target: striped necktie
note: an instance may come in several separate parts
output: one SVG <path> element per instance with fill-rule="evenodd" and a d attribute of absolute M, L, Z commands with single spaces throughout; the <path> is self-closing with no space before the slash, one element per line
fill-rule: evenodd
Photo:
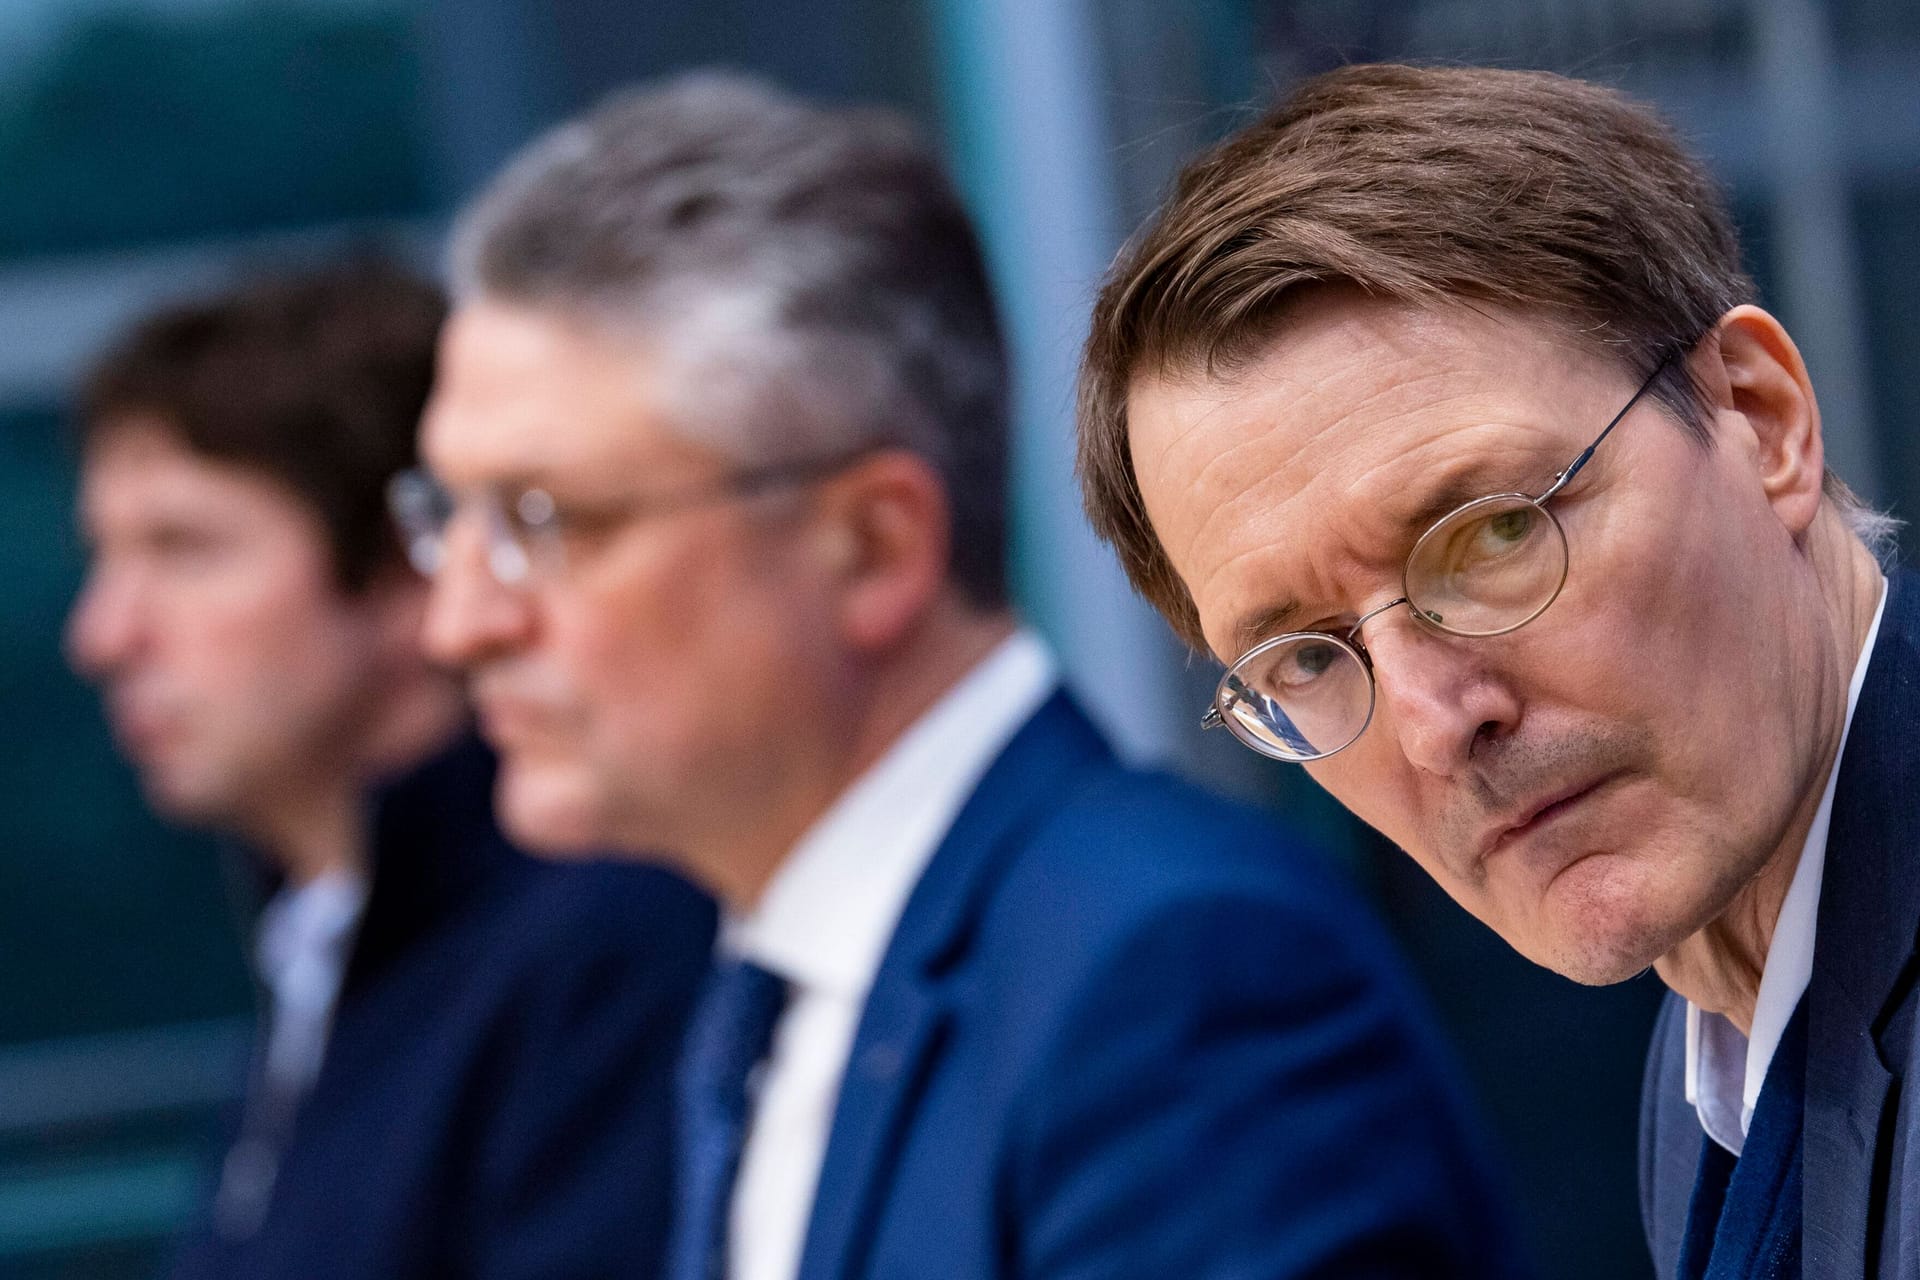
<path fill-rule="evenodd" d="M 788 996 L 786 980 L 747 961 L 731 961 L 712 974 L 694 1017 L 680 1066 L 678 1118 L 677 1212 L 666 1280 L 726 1280 L 729 1209 L 747 1129 L 753 1071 L 769 1052 L 773 1031 Z"/>

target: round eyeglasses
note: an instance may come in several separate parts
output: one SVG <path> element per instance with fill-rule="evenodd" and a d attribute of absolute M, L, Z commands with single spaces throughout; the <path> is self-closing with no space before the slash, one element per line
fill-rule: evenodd
<path fill-rule="evenodd" d="M 388 482 L 388 508 L 410 563 L 423 577 L 436 577 L 446 561 L 448 530 L 470 503 L 481 520 L 486 563 L 496 581 L 511 588 L 558 577 L 566 562 L 566 544 L 569 530 L 600 527 L 742 498 L 817 479 L 848 467 L 883 446 L 869 444 L 818 457 L 805 457 L 731 471 L 703 484 L 578 507 L 563 504 L 545 489 L 532 487 L 509 491 L 485 486 L 466 496 L 454 492 L 423 467 L 401 472 Z"/>
<path fill-rule="evenodd" d="M 1326 759 L 1356 742 L 1371 721 L 1378 691 L 1371 661 L 1360 633 L 1368 620 L 1406 604 L 1417 622 L 1435 631 L 1470 639 L 1513 632 L 1541 615 L 1559 595 L 1568 574 L 1569 554 L 1566 532 L 1547 504 L 1575 475 L 1672 362 L 1669 354 L 1600 433 L 1537 497 L 1512 491 L 1475 499 L 1449 511 L 1419 536 L 1404 566 L 1401 596 L 1367 612 L 1342 634 L 1314 631 L 1288 633 L 1263 641 L 1239 657 L 1222 676 L 1201 727 L 1227 727 L 1239 741 L 1261 754 L 1282 761 L 1303 763 Z"/>

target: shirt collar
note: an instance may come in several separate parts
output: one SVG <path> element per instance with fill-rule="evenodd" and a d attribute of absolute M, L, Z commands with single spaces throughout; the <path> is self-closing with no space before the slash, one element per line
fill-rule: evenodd
<path fill-rule="evenodd" d="M 906 901 L 958 812 L 992 761 L 1052 693 L 1059 679 L 1046 645 L 1023 629 L 1008 638 L 953 686 L 818 818 L 789 853 L 751 913 L 724 921 L 721 950 L 757 963 L 799 985 L 862 999 L 870 986 Z"/>
<path fill-rule="evenodd" d="M 1779 1041 L 1809 983 L 1813 964 L 1817 914 L 1834 799 L 1848 736 L 1886 605 L 1887 587 L 1883 579 L 1878 604 L 1851 677 L 1841 738 L 1792 880 L 1778 916 L 1762 973 L 1749 1035 L 1742 1046 L 1738 1029 L 1720 1015 L 1708 1014 L 1689 1003 L 1687 1011 L 1687 1100 L 1695 1105 L 1706 1133 L 1735 1154 L 1739 1153 Z M 1739 1097 L 1737 1130 L 1733 1127 L 1735 1084 Z"/>
<path fill-rule="evenodd" d="M 278 995 L 301 966 L 315 962 L 324 967 L 337 967 L 362 914 L 368 894 L 368 877 L 359 870 L 335 870 L 318 875 L 304 885 L 282 889 L 262 912 L 256 946 L 256 961 L 264 982 Z"/>

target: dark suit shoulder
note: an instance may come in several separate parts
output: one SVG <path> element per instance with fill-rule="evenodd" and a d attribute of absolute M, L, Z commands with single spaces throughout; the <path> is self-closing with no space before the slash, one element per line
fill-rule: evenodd
<path fill-rule="evenodd" d="M 475 882 L 458 902 L 411 926 L 391 923 L 398 909 L 388 903 L 388 933 L 397 941 L 375 951 L 342 1001 L 329 1060 L 341 1072 L 381 1074 L 400 1046 L 416 1040 L 442 1060 L 441 1069 L 463 1074 L 488 1071 L 490 1063 L 534 1051 L 547 1041 L 564 1048 L 577 1025 L 595 1018 L 675 1031 L 710 959 L 715 910 L 707 899 L 664 870 L 609 863 L 552 863 L 506 849 L 475 861 Z"/>
<path fill-rule="evenodd" d="M 1290 920 L 1304 927 L 1314 920 L 1337 922 L 1342 932 L 1367 949 L 1382 943 L 1368 909 L 1330 863 L 1327 854 L 1291 834 L 1270 814 L 1211 794 L 1166 774 L 1115 766 L 1083 773 L 1032 828 L 995 894 L 999 911 L 1024 914 L 1040 903 L 1050 924 L 1046 932 L 1060 952 L 1077 949 L 1094 958 L 1102 953 L 1101 936 L 1116 942 L 1169 913 L 1194 911 L 1209 903 L 1236 903 L 1277 927 Z"/>
<path fill-rule="evenodd" d="M 551 953 L 596 949 L 641 950 L 665 953 L 697 952 L 704 964 L 716 917 L 712 901 L 674 873 L 652 866 L 607 860 L 580 862 L 546 862 L 529 859 L 510 890 L 496 905 L 495 928 L 514 934 L 532 959 L 544 959 Z"/>
<path fill-rule="evenodd" d="M 1513 1276 L 1520 1271 L 1507 1221 L 1460 1086 L 1431 1020 L 1367 907 L 1312 847 L 1292 837 L 1267 816 L 1165 776 L 1116 768 L 1085 776 L 1034 831 L 997 893 L 992 957 L 980 959 L 1002 1035 L 1032 1038 L 1002 1051 L 1017 1062 L 1013 1165 L 1023 1204 L 1108 1204 L 1115 1218 L 1093 1223 L 1065 1210 L 1036 1217 L 1025 1245 L 1035 1274 L 1087 1253 L 1091 1231 L 1113 1231 L 1176 1194 L 1197 1153 L 1207 1159 L 1210 1211 L 1148 1232 L 1172 1273 L 1203 1274 L 1225 1239 L 1262 1274 Z"/>
<path fill-rule="evenodd" d="M 1364 1010 L 1397 1045 L 1389 1057 L 1432 1065 L 1440 1093 L 1455 1089 L 1435 1024 L 1370 908 L 1316 850 L 1259 810 L 1225 800 L 1166 775 L 1115 766 L 1084 772 L 1025 832 L 981 908 L 966 962 L 974 982 L 992 1005 L 1002 1058 L 1016 1070 L 1043 1069 L 1042 1062 L 1082 1051 L 1074 1041 L 1107 1020 L 1131 1034 L 1159 1007 L 1176 1006 L 1280 1026 L 1337 1014 L 1341 1001 Z"/>

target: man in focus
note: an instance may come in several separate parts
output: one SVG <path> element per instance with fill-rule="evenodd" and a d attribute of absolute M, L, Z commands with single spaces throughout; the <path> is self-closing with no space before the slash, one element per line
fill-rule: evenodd
<path fill-rule="evenodd" d="M 1512 1247 L 1443 1064 L 1375 929 L 1348 894 L 1260 820 L 1161 777 L 1124 770 L 1061 684 L 1045 646 L 1018 622 L 1006 598 L 1007 362 L 972 227 L 925 144 L 893 116 L 812 107 L 747 81 L 704 76 L 618 98 L 532 145 L 461 220 L 454 243 L 456 303 L 422 437 L 432 493 L 412 509 L 418 558 L 439 567 L 427 631 L 435 653 L 469 667 L 484 726 L 502 754 L 501 813 L 529 846 L 665 849 L 725 903 L 720 963 L 689 1034 L 674 1280 L 882 1277 L 1488 1277 L 1514 1274 Z"/>
<path fill-rule="evenodd" d="M 712 908 L 672 876 L 628 866 L 558 868 L 530 861 L 507 845 L 491 818 L 492 757 L 470 734 L 462 690 L 419 649 L 426 585 L 404 559 L 385 512 L 387 481 L 410 463 L 445 305 L 434 287 L 372 262 L 263 282 L 150 317 L 104 358 L 85 388 L 80 511 L 91 564 L 68 630 L 73 662 L 102 687 L 115 732 L 157 811 L 233 840 L 263 890 L 252 955 L 263 998 L 262 1031 L 216 1186 L 175 1267 L 176 1277 L 629 1277 L 655 1274 L 667 1223 L 671 1065 L 708 950 Z"/>
<path fill-rule="evenodd" d="M 1351 66 L 1315 79 L 1187 168 L 1172 198 L 1118 260 L 1096 307 L 1081 385 L 1081 467 L 1089 514 L 1139 587 L 1190 645 L 1228 664 L 1207 719 L 1275 759 L 1296 763 L 1422 865 L 1461 904 L 1536 962 L 1583 983 L 1615 983 L 1652 966 L 1673 991 L 1656 1032 L 1644 1100 L 1642 1198 L 1662 1276 L 1920 1276 L 1914 1103 L 1899 1087 L 1912 1053 L 1920 824 L 1910 727 L 1920 713 L 1920 594 L 1906 576 L 1882 574 L 1890 527 L 1825 468 L 1815 390 L 1790 336 L 1755 300 L 1720 193 L 1654 114 L 1605 89 L 1543 73 Z"/>

